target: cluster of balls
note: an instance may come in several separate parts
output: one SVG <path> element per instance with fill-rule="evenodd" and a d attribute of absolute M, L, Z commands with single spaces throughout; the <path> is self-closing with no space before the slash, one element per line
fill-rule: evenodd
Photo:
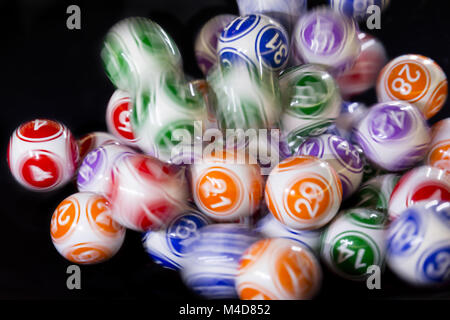
<path fill-rule="evenodd" d="M 56 209 L 51 220 L 51 237 L 56 248 L 66 259 L 79 264 L 100 263 L 110 258 L 121 248 L 126 228 L 143 233 L 143 246 L 153 260 L 165 267 L 179 271 L 188 287 L 205 298 L 276 299 L 311 299 L 320 291 L 323 265 L 345 279 L 357 281 L 367 279 L 369 267 L 376 266 L 383 271 L 386 263 L 395 274 L 412 284 L 438 286 L 450 282 L 450 119 L 441 120 L 430 128 L 426 121 L 441 109 L 447 97 L 446 75 L 430 58 L 415 54 L 402 55 L 388 62 L 383 45 L 375 38 L 359 31 L 357 20 L 365 16 L 367 1 L 330 1 L 330 6 L 307 11 L 306 0 L 267 1 L 238 0 L 240 16 L 218 15 L 201 27 L 195 43 L 196 60 L 206 79 L 189 81 L 182 71 L 181 56 L 175 44 L 159 25 L 145 18 L 129 18 L 118 23 L 107 33 L 101 54 L 108 77 L 117 88 L 107 105 L 106 117 L 109 133 L 95 131 L 76 141 L 66 126 L 55 121 L 39 119 L 22 124 L 11 136 L 7 159 L 13 176 L 24 186 L 35 191 L 52 191 L 75 178 L 79 192 L 65 199 Z M 278 158 L 267 178 L 262 176 L 258 159 L 247 153 L 243 163 L 235 163 L 235 152 L 246 144 L 212 152 L 207 156 L 177 153 L 182 142 L 176 140 L 176 132 L 188 132 L 196 142 L 207 128 L 226 129 L 281 129 L 280 146 L 269 146 Z M 369 107 L 349 99 L 375 86 L 379 103 Z M 388 1 L 373 1 L 384 9 Z M 188 165 L 185 159 L 196 160 Z"/>

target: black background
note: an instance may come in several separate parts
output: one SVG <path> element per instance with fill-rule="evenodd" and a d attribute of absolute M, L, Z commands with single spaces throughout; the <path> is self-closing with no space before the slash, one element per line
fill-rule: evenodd
<path fill-rule="evenodd" d="M 0 78 L 1 84 L 0 115 L 0 181 L 2 186 L 0 212 L 0 299 L 64 299 L 68 298 L 175 299 L 196 298 L 184 285 L 176 272 L 163 269 L 152 263 L 143 250 L 138 232 L 128 232 L 123 247 L 113 259 L 100 265 L 82 267 L 82 290 L 68 290 L 66 286 L 66 269 L 70 264 L 59 255 L 51 243 L 49 232 L 50 219 L 54 209 L 62 199 L 77 191 L 73 184 L 51 193 L 33 193 L 22 188 L 14 181 L 7 167 L 6 153 L 9 136 L 20 123 L 37 118 L 53 118 L 66 124 L 78 138 L 91 131 L 107 130 L 104 118 L 107 103 L 114 90 L 103 71 L 100 59 L 100 50 L 103 37 L 111 26 L 122 18 L 130 16 L 146 16 L 157 22 L 174 38 L 182 54 L 186 73 L 194 77 L 202 77 L 194 58 L 193 44 L 196 33 L 201 25 L 217 13 L 238 13 L 235 1 L 219 0 L 138 0 L 104 1 L 19 0 L 0 2 L 0 59 Z M 390 59 L 402 54 L 416 53 L 431 57 L 450 75 L 450 26 L 448 1 L 393 1 L 381 19 L 381 30 L 369 31 L 384 43 Z M 349 283 L 326 273 L 323 288 L 318 299 L 445 298 L 450 298 L 449 291 L 418 290 L 407 286 L 388 272 L 382 279 L 382 289 L 369 291 L 364 284 Z M 67 30 L 66 25 L 66 7 L 75 3 L 81 7 L 81 30 Z M 430 123 L 449 116 L 450 107 L 448 99 L 443 109 Z M 375 102 L 375 92 L 371 91 L 358 98 L 370 105 Z M 309 1 L 310 8 L 322 1 Z"/>

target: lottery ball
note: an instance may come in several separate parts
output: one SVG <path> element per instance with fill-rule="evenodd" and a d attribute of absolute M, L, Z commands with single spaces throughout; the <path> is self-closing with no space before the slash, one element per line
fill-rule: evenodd
<path fill-rule="evenodd" d="M 201 228 L 198 232 L 198 238 L 184 248 L 185 259 L 182 266 L 181 273 L 182 278 L 185 284 L 195 292 L 201 296 L 208 299 L 228 299 L 237 298 L 235 286 L 235 279 L 241 256 L 251 245 L 259 239 L 259 235 L 250 229 L 242 225 L 236 224 L 214 224 Z"/>
<path fill-rule="evenodd" d="M 351 280 L 364 280 L 367 276 L 368 267 L 377 266 L 383 271 L 386 251 L 385 234 L 387 219 L 387 214 L 370 209 L 359 208 L 355 208 L 341 212 L 335 220 L 328 225 L 323 234 L 321 250 L 321 257 L 326 264 L 333 272 L 342 277 Z"/>
<path fill-rule="evenodd" d="M 341 107 L 341 112 L 339 116 L 336 120 L 334 124 L 329 127 L 326 132 L 330 134 L 337 135 L 351 142 L 353 138 L 352 133 L 353 129 L 365 115 L 368 110 L 364 103 L 356 102 L 351 102 L 343 101 Z"/>
<path fill-rule="evenodd" d="M 108 202 L 104 197 L 88 192 L 80 192 L 72 195 L 61 202 L 55 210 L 51 219 L 51 238 L 56 249 L 63 257 L 72 262 L 78 264 L 94 264 L 103 262 L 114 256 L 119 250 L 125 238 L 125 229 L 111 219 L 110 213 L 110 206 Z"/>
<path fill-rule="evenodd" d="M 155 89 L 150 86 L 144 86 L 139 90 L 136 91 L 133 100 L 133 108 L 131 114 L 131 124 L 132 130 L 137 140 L 136 145 L 146 154 L 154 156 L 163 161 L 169 161 L 174 151 L 180 148 L 184 145 L 190 145 L 197 141 L 201 141 L 202 135 L 204 130 L 203 123 L 206 123 L 207 115 L 206 104 L 202 94 L 178 76 L 173 74 L 167 74 L 160 78 L 159 88 Z"/>
<path fill-rule="evenodd" d="M 377 104 L 372 107 L 355 129 L 355 138 L 356 142 L 362 149 L 367 159 L 375 165 L 389 171 L 401 171 L 409 168 L 423 160 L 426 154 L 430 140 L 430 130 L 425 120 L 419 110 L 408 103 L 403 101 L 391 101 Z"/>
<path fill-rule="evenodd" d="M 109 132 L 115 136 L 121 143 L 132 146 L 136 145 L 136 139 L 132 130 L 130 122 L 130 115 L 132 108 L 132 104 L 130 95 L 126 92 L 122 90 L 116 90 L 109 100 L 106 113 L 106 121 L 107 127 Z"/>
<path fill-rule="evenodd" d="M 284 71 L 280 77 L 280 87 L 283 107 L 284 111 L 281 117 L 281 124 L 282 134 L 286 140 L 289 148 L 293 153 L 297 150 L 299 146 L 307 137 L 323 134 L 340 114 L 342 100 L 335 81 L 331 75 L 322 67 L 313 65 L 306 65 L 290 68 Z"/>
<path fill-rule="evenodd" d="M 79 149 L 80 159 L 79 163 L 81 164 L 85 157 L 89 152 L 102 145 L 113 143 L 120 144 L 119 140 L 111 134 L 104 132 L 92 132 L 85 135 L 78 140 L 77 141 L 78 147 Z"/>
<path fill-rule="evenodd" d="M 221 64 L 229 67 L 238 64 L 244 64 L 256 69 L 261 70 L 279 71 L 284 68 L 288 61 L 290 48 L 288 34 L 281 24 L 265 15 L 255 14 L 251 14 L 242 17 L 238 17 L 232 21 L 225 27 L 218 40 L 217 53 Z"/>
<path fill-rule="evenodd" d="M 233 19 L 238 18 L 234 15 L 228 14 L 223 14 L 214 17 L 206 22 L 200 30 L 196 37 L 195 44 L 195 54 L 197 63 L 201 71 L 206 75 L 211 67 L 218 62 L 217 53 L 217 45 L 218 39 L 223 30 Z"/>
<path fill-rule="evenodd" d="M 351 68 L 359 55 L 361 49 L 361 45 L 358 37 L 356 24 L 353 20 L 341 14 L 330 9 L 319 9 L 310 11 L 301 17 L 296 24 L 293 33 L 292 48 L 293 62 L 297 64 L 308 63 L 313 63 L 327 66 L 334 75 L 338 75 Z"/>
<path fill-rule="evenodd" d="M 265 237 L 270 238 L 285 238 L 297 241 L 308 248 L 315 254 L 319 254 L 320 248 L 320 238 L 322 233 L 322 229 L 310 230 L 297 230 L 289 228 L 276 219 L 275 219 L 273 215 L 269 213 L 257 222 L 255 230 Z"/>
<path fill-rule="evenodd" d="M 383 175 L 376 176 L 365 182 L 352 197 L 351 201 L 352 207 L 359 208 L 368 208 L 383 212 L 388 212 L 388 206 L 390 198 L 394 188 L 398 182 L 401 176 L 394 174 L 385 174 Z"/>
<path fill-rule="evenodd" d="M 450 176 L 445 173 L 446 172 L 436 167 L 422 166 L 413 169 L 404 174 L 399 181 L 393 191 L 389 203 L 389 218 L 394 221 L 404 210 L 418 202 L 443 201 L 450 201 Z"/>
<path fill-rule="evenodd" d="M 112 217 L 123 226 L 136 231 L 145 231 L 151 229 L 158 229 L 164 225 L 174 217 L 182 213 L 187 204 L 188 194 L 188 187 L 183 170 L 179 170 L 153 157 L 137 154 L 119 158 L 114 165 L 112 171 L 110 187 L 107 193 L 107 197 L 112 206 Z"/>
<path fill-rule="evenodd" d="M 219 66 L 213 69 L 208 76 L 208 81 L 215 96 L 215 107 L 218 126 L 222 131 L 229 129 L 264 129 L 276 127 L 281 111 L 280 107 L 278 81 L 273 74 L 265 72 L 262 77 L 254 70 L 245 65 L 236 65 L 229 69 Z"/>
<path fill-rule="evenodd" d="M 210 218 L 216 221 L 233 221 L 240 218 L 253 215 L 259 208 L 260 203 L 262 199 L 263 183 L 259 167 L 255 160 L 239 163 L 234 157 L 238 155 L 231 152 L 221 154 L 217 153 L 204 157 L 202 161 L 198 161 L 193 164 L 190 169 L 192 192 L 195 203 L 201 212 Z"/>
<path fill-rule="evenodd" d="M 104 195 L 108 192 L 111 182 L 111 175 L 112 169 L 116 161 L 122 157 L 135 153 L 134 151 L 122 145 L 113 143 L 109 144 L 103 145 L 93 150 L 87 154 L 79 168 L 77 179 L 77 187 L 80 192 L 93 192 L 99 194 Z"/>
<path fill-rule="evenodd" d="M 148 19 L 139 17 L 125 19 L 114 25 L 108 32 L 105 38 L 101 52 L 101 56 L 106 74 L 114 85 L 119 89 L 131 92 L 146 83 L 157 83 L 162 74 L 176 70 L 182 70 L 181 63 L 181 55 L 176 45 L 170 36 L 156 23 Z"/>
<path fill-rule="evenodd" d="M 361 46 L 361 51 L 352 67 L 336 78 L 342 95 L 347 98 L 360 94 L 374 87 L 377 81 L 378 76 L 381 70 L 387 62 L 387 57 L 385 49 L 382 43 L 378 39 L 365 33 L 359 32 L 358 36 Z"/>
<path fill-rule="evenodd" d="M 445 202 L 433 201 L 428 203 L 415 204 L 404 211 L 397 220 L 393 222 L 389 228 L 387 235 L 388 248 L 387 251 L 387 263 L 390 268 L 398 277 L 411 284 L 417 286 L 438 286 L 450 283 L 450 266 L 449 262 L 450 256 L 450 202 Z"/>
<path fill-rule="evenodd" d="M 244 16 L 257 13 L 266 15 L 281 23 L 288 32 L 292 31 L 293 26 L 301 14 L 305 13 L 307 9 L 307 0 L 237 0 L 240 15 Z"/>
<path fill-rule="evenodd" d="M 209 219 L 199 212 L 195 210 L 189 210 L 174 218 L 163 228 L 158 230 L 148 231 L 143 235 L 143 245 L 146 251 L 154 262 L 166 268 L 177 270 L 181 268 L 185 256 L 184 249 L 199 237 L 199 230 L 210 223 Z"/>
<path fill-rule="evenodd" d="M 433 117 L 443 106 L 447 97 L 448 88 L 446 76 L 441 67 L 430 58 L 419 55 L 411 54 L 406 54 L 398 57 L 389 62 L 382 70 L 379 75 L 377 82 L 377 97 L 380 102 L 392 100 L 401 100 L 409 102 L 418 108 L 427 119 Z"/>
<path fill-rule="evenodd" d="M 342 200 L 342 189 L 340 180 L 335 170 L 326 162 L 315 157 L 307 156 L 295 156 L 286 159 L 279 163 L 272 171 L 267 180 L 265 190 L 265 195 L 266 205 L 275 218 L 290 228 L 298 230 L 318 229 L 328 223 L 335 215 L 338 211 Z"/>
<path fill-rule="evenodd" d="M 319 263 L 313 253 L 305 246 L 294 240 L 281 238 L 262 239 L 255 243 L 242 255 L 236 279 L 236 288 L 239 294 L 240 299 L 245 300 L 303 300 L 313 298 L 320 288 L 322 280 L 322 271 Z"/>
<path fill-rule="evenodd" d="M 373 12 L 373 10 L 370 10 L 370 6 L 374 5 L 378 7 L 380 10 L 384 10 L 389 4 L 389 0 L 380 0 L 370 1 L 362 0 L 364 1 L 358 0 L 328 0 L 330 7 L 339 12 L 347 16 L 352 17 L 358 21 L 362 21 L 368 18 Z"/>
<path fill-rule="evenodd" d="M 357 149 L 350 143 L 346 140 L 338 136 L 329 134 L 325 134 L 320 136 L 307 139 L 299 148 L 295 155 L 300 155 L 313 156 L 326 161 L 336 172 L 340 180 L 342 187 L 344 199 L 349 197 L 359 186 L 362 180 L 363 174 L 363 162 Z"/>
<path fill-rule="evenodd" d="M 30 190 L 35 191 L 48 191 L 56 189 L 62 186 L 71 180 L 75 173 L 78 163 L 79 155 L 78 146 L 72 134 L 66 126 L 58 122 L 45 119 L 37 119 L 21 124 L 13 133 L 10 139 L 7 154 L 8 165 L 13 176 L 21 185 Z"/>
<path fill-rule="evenodd" d="M 425 161 L 427 165 L 433 166 L 446 171 L 448 173 L 450 173 L 450 118 L 446 118 L 438 122 L 431 127 L 432 131 L 431 135 L 432 137 L 429 151 Z"/>

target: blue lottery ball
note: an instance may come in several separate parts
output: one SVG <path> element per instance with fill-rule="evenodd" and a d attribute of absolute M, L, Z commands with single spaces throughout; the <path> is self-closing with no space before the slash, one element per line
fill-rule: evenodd
<path fill-rule="evenodd" d="M 238 17 L 229 23 L 224 29 L 219 39 L 217 51 L 220 63 L 224 66 L 230 66 L 243 63 L 253 68 L 275 71 L 279 71 L 287 65 L 289 54 L 289 38 L 287 33 L 281 24 L 267 16 L 259 14 L 252 14 L 244 16 Z"/>
<path fill-rule="evenodd" d="M 375 5 L 379 7 L 382 12 L 385 9 L 389 3 L 389 0 L 329 0 L 330 7 L 350 17 L 352 17 L 359 21 L 360 21 L 368 17 L 367 9 L 372 5 Z"/>
<path fill-rule="evenodd" d="M 405 210 L 390 226 L 387 236 L 387 262 L 392 271 L 399 277 L 410 284 L 418 286 L 439 286 L 450 283 L 450 202 L 442 202 L 435 200 L 431 200 L 428 202 L 419 202 Z"/>
<path fill-rule="evenodd" d="M 183 251 L 185 247 L 198 238 L 200 229 L 211 222 L 202 213 L 193 210 L 176 217 L 164 228 L 159 230 L 146 232 L 143 237 L 143 245 L 146 251 L 155 263 L 159 264 L 164 267 L 175 270 L 180 270 L 184 257 Z"/>
<path fill-rule="evenodd" d="M 184 253 L 186 256 L 181 273 L 183 279 L 187 286 L 200 295 L 209 299 L 228 299 L 237 298 L 237 294 L 235 288 L 235 279 L 239 262 L 241 256 L 248 247 L 256 241 L 260 239 L 259 234 L 253 231 L 244 225 L 238 224 L 215 224 L 206 226 L 199 231 L 199 237 L 189 245 L 185 247 Z"/>

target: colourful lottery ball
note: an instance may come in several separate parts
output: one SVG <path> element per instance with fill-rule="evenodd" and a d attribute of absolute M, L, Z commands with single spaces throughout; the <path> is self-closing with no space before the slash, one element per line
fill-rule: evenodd
<path fill-rule="evenodd" d="M 244 16 L 252 14 L 264 14 L 281 23 L 288 32 L 290 32 L 301 14 L 305 13 L 307 9 L 307 0 L 237 0 L 240 15 Z"/>
<path fill-rule="evenodd" d="M 307 156 L 296 156 L 285 159 L 281 162 L 273 169 L 268 178 L 265 189 L 265 198 L 267 207 L 274 216 L 278 220 L 291 229 L 301 230 L 318 229 L 326 224 L 335 216 L 339 209 L 342 199 L 342 186 L 336 171 L 326 162 L 315 157 Z"/>
<path fill-rule="evenodd" d="M 364 103 L 356 102 L 352 102 L 342 101 L 341 112 L 339 116 L 334 123 L 327 129 L 327 133 L 339 136 L 353 143 L 353 137 L 352 135 L 353 129 L 365 115 L 368 110 Z"/>
<path fill-rule="evenodd" d="M 297 230 L 289 228 L 276 219 L 275 219 L 273 215 L 269 213 L 257 222 L 255 230 L 257 231 L 265 237 L 270 238 L 285 238 L 297 241 L 298 242 L 307 247 L 314 253 L 318 256 L 320 249 L 320 242 L 323 229 L 309 230 Z"/>
<path fill-rule="evenodd" d="M 209 70 L 213 65 L 217 63 L 218 59 L 217 54 L 217 47 L 218 39 L 224 28 L 233 20 L 238 17 L 230 14 L 222 14 L 212 18 L 205 23 L 200 30 L 196 37 L 195 44 L 195 54 L 198 66 L 205 76 L 207 75 Z"/>
<path fill-rule="evenodd" d="M 401 176 L 394 174 L 384 174 L 372 178 L 364 183 L 352 197 L 351 199 L 352 207 L 361 208 L 368 208 L 387 213 L 388 211 L 389 200 L 390 200 L 393 190 L 398 182 Z"/>
<path fill-rule="evenodd" d="M 360 157 L 358 150 L 348 141 L 336 135 L 324 134 L 317 137 L 312 137 L 306 140 L 299 148 L 295 155 L 313 156 L 326 161 L 336 172 L 340 180 L 342 187 L 344 199 L 348 198 L 359 186 L 362 180 L 363 174 L 363 161 Z"/>
<path fill-rule="evenodd" d="M 381 70 L 387 62 L 387 57 L 385 49 L 383 45 L 379 40 L 372 36 L 362 32 L 358 32 L 358 37 L 361 44 L 361 51 L 352 67 L 340 75 L 336 79 L 343 97 L 348 98 L 362 93 L 374 87 L 377 81 L 378 76 Z"/>
<path fill-rule="evenodd" d="M 330 7 L 337 11 L 342 13 L 349 17 L 352 17 L 358 21 L 362 21 L 368 18 L 374 12 L 371 10 L 367 10 L 373 5 L 377 6 L 381 11 L 385 9 L 389 4 L 389 0 L 374 0 L 370 1 L 352 0 L 328 0 Z"/>
<path fill-rule="evenodd" d="M 78 190 L 81 192 L 93 192 L 98 194 L 105 195 L 109 190 L 112 178 L 111 173 L 115 162 L 121 158 L 135 153 L 134 151 L 127 147 L 113 143 L 109 143 L 101 146 L 89 152 L 83 161 L 78 170 L 77 182 Z"/>
<path fill-rule="evenodd" d="M 287 64 L 290 50 L 288 34 L 281 24 L 265 15 L 255 14 L 251 14 L 242 17 L 238 17 L 229 23 L 224 29 L 219 38 L 217 52 L 221 64 L 228 67 L 243 63 L 253 68 L 260 70 L 280 71 Z"/>
<path fill-rule="evenodd" d="M 79 163 L 81 164 L 87 154 L 94 149 L 102 145 L 113 143 L 120 144 L 119 140 L 111 134 L 104 132 L 92 132 L 85 135 L 78 140 L 77 141 L 78 147 L 79 149 L 80 159 Z"/>
<path fill-rule="evenodd" d="M 391 270 L 400 278 L 413 285 L 420 286 L 441 286 L 450 282 L 450 202 L 445 202 L 434 201 L 427 203 L 417 204 L 406 209 L 399 217 L 389 228 L 387 236 L 388 240 L 387 263 Z"/>
<path fill-rule="evenodd" d="M 71 195 L 60 203 L 54 212 L 51 221 L 51 238 L 56 249 L 63 257 L 72 262 L 78 264 L 94 264 L 103 262 L 114 256 L 120 248 L 125 238 L 125 229 L 111 219 L 110 213 L 110 206 L 108 202 L 104 197 L 88 192 L 82 192 Z"/>
<path fill-rule="evenodd" d="M 253 215 L 259 208 L 262 199 L 263 185 L 260 169 L 255 160 L 247 163 L 238 163 L 235 159 L 235 154 L 231 152 L 221 154 L 217 153 L 207 156 L 191 165 L 190 171 L 192 184 L 192 191 L 194 200 L 199 210 L 212 219 L 216 221 L 232 221 Z"/>
<path fill-rule="evenodd" d="M 334 75 L 338 75 L 351 68 L 359 55 L 361 49 L 361 45 L 358 37 L 356 23 L 351 19 L 341 14 L 330 9 L 319 9 L 310 11 L 301 17 L 298 21 L 293 32 L 292 50 L 293 54 L 293 62 L 297 64 L 308 63 L 320 64 L 328 67 L 330 71 Z"/>
<path fill-rule="evenodd" d="M 179 270 L 182 266 L 185 256 L 185 248 L 199 237 L 199 230 L 210 223 L 209 219 L 199 212 L 195 210 L 188 210 L 172 219 L 164 228 L 158 230 L 148 231 L 145 233 L 142 240 L 144 248 L 154 262 L 164 267 L 175 270 Z"/>
<path fill-rule="evenodd" d="M 361 146 L 365 156 L 375 165 L 389 171 L 402 171 L 411 167 L 424 159 L 430 142 L 430 130 L 425 120 L 419 110 L 408 103 L 403 101 L 390 101 L 377 104 L 371 108 L 355 129 L 355 139 L 357 144 Z"/>
<path fill-rule="evenodd" d="M 322 259 L 331 270 L 341 277 L 352 280 L 364 280 L 367 276 L 368 267 L 377 266 L 382 270 L 384 269 L 385 253 L 386 253 L 385 234 L 386 224 L 388 220 L 386 214 L 371 209 L 357 208 L 344 211 L 338 215 L 336 219 L 331 222 L 324 231 L 322 239 L 321 254 Z"/>
<path fill-rule="evenodd" d="M 393 191 L 389 203 L 389 218 L 394 221 L 404 210 L 418 202 L 443 201 L 450 201 L 450 175 L 446 174 L 445 171 L 435 167 L 426 166 L 422 166 L 413 169 L 404 174 L 399 181 Z"/>
<path fill-rule="evenodd" d="M 60 123 L 55 121 L 44 119 L 37 119 L 21 124 L 13 133 L 10 139 L 7 154 L 8 165 L 13 176 L 21 185 L 30 190 L 35 191 L 48 191 L 56 189 L 62 186 L 71 180 L 75 173 L 78 163 L 79 155 L 78 146 L 72 134 L 67 127 Z"/>
<path fill-rule="evenodd" d="M 259 235 L 250 229 L 240 224 L 214 224 L 200 228 L 197 239 L 184 248 L 185 259 L 182 266 L 181 273 L 182 278 L 185 284 L 195 292 L 201 296 L 208 299 L 230 299 L 237 298 L 235 286 L 235 280 L 240 259 L 243 253 L 255 242 L 259 239 Z"/>
<path fill-rule="evenodd" d="M 432 137 L 429 151 L 425 161 L 427 165 L 433 166 L 446 171 L 448 173 L 450 173 L 450 118 L 446 118 L 438 122 L 431 127 L 432 131 L 431 135 Z"/>
<path fill-rule="evenodd" d="M 111 97 L 108 103 L 106 114 L 106 122 L 108 130 L 111 133 L 122 143 L 127 145 L 134 146 L 136 145 L 136 139 L 133 132 L 130 121 L 132 106 L 131 97 L 127 92 L 117 89 Z"/>
<path fill-rule="evenodd" d="M 291 152 L 295 152 L 300 144 L 308 137 L 324 133 L 340 114 L 342 100 L 335 81 L 331 75 L 320 66 L 312 65 L 306 65 L 287 69 L 280 75 L 280 86 L 283 109 L 283 113 L 281 117 L 281 124 L 282 134 L 285 138 Z"/>
<path fill-rule="evenodd" d="M 134 17 L 122 20 L 113 26 L 108 32 L 105 38 L 101 52 L 101 56 L 106 74 L 114 85 L 119 89 L 131 92 L 138 88 L 142 85 L 148 83 L 154 84 L 159 82 L 160 75 L 170 72 L 179 72 L 182 68 L 181 55 L 176 45 L 170 36 L 156 23 L 148 19 L 139 17 Z"/>
<path fill-rule="evenodd" d="M 204 130 L 203 123 L 206 124 L 207 116 L 206 103 L 202 94 L 176 74 L 167 74 L 161 77 L 157 88 L 147 85 L 142 87 L 134 93 L 133 102 L 133 108 L 131 114 L 131 124 L 133 132 L 137 140 L 136 145 L 147 154 L 154 156 L 163 161 L 169 161 L 175 150 L 186 144 L 190 145 L 197 141 L 201 141 L 202 135 Z"/>
<path fill-rule="evenodd" d="M 430 58 L 414 54 L 406 54 L 398 57 L 389 62 L 380 73 L 377 83 L 377 95 L 380 102 L 392 100 L 401 100 L 409 102 L 418 108 L 427 119 L 431 118 L 441 109 L 445 102 L 447 97 L 448 89 L 446 76 L 441 67 Z"/>
<path fill-rule="evenodd" d="M 136 231 L 145 231 L 151 229 L 158 229 L 164 225 L 174 217 L 182 213 L 187 206 L 188 194 L 188 187 L 183 170 L 179 170 L 153 157 L 138 154 L 134 154 L 118 159 L 113 167 L 110 186 L 107 196 L 111 203 L 112 207 L 112 217 L 123 226 Z"/>
<path fill-rule="evenodd" d="M 236 288 L 239 294 L 240 299 L 245 300 L 304 300 L 313 298 L 320 289 L 322 280 L 322 271 L 319 262 L 311 251 L 305 246 L 294 240 L 281 238 L 270 238 L 261 240 L 255 243 L 242 255 L 236 279 Z"/>
<path fill-rule="evenodd" d="M 208 76 L 208 81 L 215 96 L 215 107 L 217 120 L 219 128 L 223 131 L 227 129 L 262 129 L 271 128 L 276 126 L 281 112 L 279 97 L 278 79 L 271 73 L 263 72 L 262 76 L 253 69 L 245 65 L 239 64 L 230 68 L 226 68 L 222 66 L 218 66 L 212 70 Z"/>

